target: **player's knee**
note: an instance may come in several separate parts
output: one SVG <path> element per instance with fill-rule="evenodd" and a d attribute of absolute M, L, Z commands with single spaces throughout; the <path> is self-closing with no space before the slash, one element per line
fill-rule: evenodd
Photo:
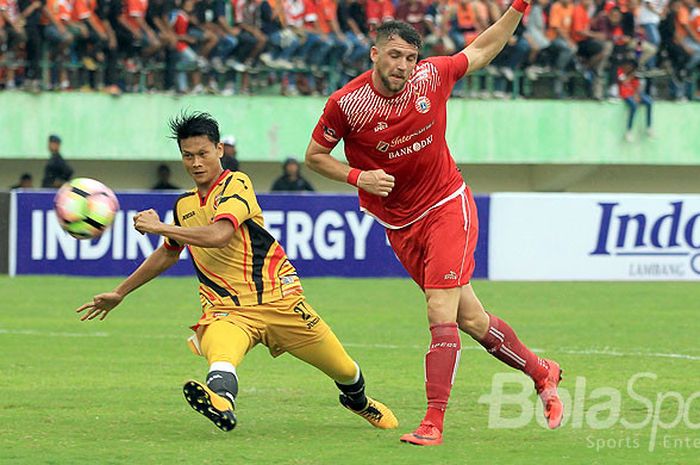
<path fill-rule="evenodd" d="M 474 338 L 480 338 L 488 329 L 488 315 L 482 311 L 477 312 L 472 312 L 459 315 L 457 322 L 460 330 L 468 334 Z"/>
<path fill-rule="evenodd" d="M 459 289 L 441 289 L 439 290 L 430 290 L 426 292 L 426 297 L 428 309 L 428 318 L 431 324 L 440 324 L 454 322 L 456 317 L 458 307 L 459 293 Z"/>

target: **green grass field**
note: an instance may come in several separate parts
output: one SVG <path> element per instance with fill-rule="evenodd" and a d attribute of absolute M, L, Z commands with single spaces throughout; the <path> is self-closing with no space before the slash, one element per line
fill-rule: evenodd
<path fill-rule="evenodd" d="M 238 428 L 224 434 L 188 407 L 181 395 L 181 382 L 192 377 L 202 379 L 207 369 L 204 359 L 191 355 L 184 342 L 199 312 L 194 279 L 160 278 L 132 295 L 104 321 L 80 322 L 73 310 L 96 293 L 111 289 L 117 280 L 48 277 L 0 278 L 0 285 L 0 464 L 219 464 L 665 464 L 700 464 L 700 428 L 700 409 L 700 398 L 687 402 L 700 387 L 700 347 L 698 343 L 700 286 L 692 283 L 509 283 L 475 282 L 475 288 L 489 310 L 508 320 L 527 344 L 558 360 L 566 372 L 563 386 L 578 401 L 575 410 L 568 404 L 569 421 L 556 431 L 545 430 L 534 420 L 516 429 L 489 428 L 489 404 L 477 402 L 490 392 L 494 375 L 516 373 L 485 353 L 467 335 L 446 419 L 445 444 L 437 448 L 419 448 L 399 443 L 399 435 L 415 428 L 424 413 L 423 358 L 429 338 L 421 293 L 407 280 L 306 279 L 304 283 L 308 299 L 332 327 L 364 370 L 369 393 L 391 406 L 402 424 L 398 431 L 378 431 L 339 406 L 335 386 L 324 375 L 287 355 L 272 360 L 263 346 L 252 351 L 239 368 Z M 522 409 L 510 404 L 500 415 L 505 418 L 519 417 Z M 638 379 L 629 395 L 628 380 L 643 371 L 658 377 Z M 649 450 L 655 424 L 659 422 L 653 451 Z M 672 426 L 679 410 L 688 416 Z M 518 392 L 517 383 L 510 383 L 507 393 Z M 634 430 L 620 419 L 638 424 Z M 534 390 L 527 399 L 535 402 Z"/>

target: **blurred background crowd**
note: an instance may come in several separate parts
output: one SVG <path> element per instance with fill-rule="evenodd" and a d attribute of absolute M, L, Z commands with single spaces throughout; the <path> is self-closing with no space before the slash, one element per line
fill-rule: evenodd
<path fill-rule="evenodd" d="M 117 95 L 123 92 L 167 92 L 174 93 L 327 95 L 369 67 L 369 51 L 376 26 L 387 19 L 400 19 L 413 25 L 426 38 L 422 57 L 458 52 L 504 13 L 510 2 L 502 0 L 0 0 L 0 89 L 38 91 L 98 90 Z M 700 63 L 700 3 L 696 0 L 535 0 L 508 46 L 486 70 L 457 84 L 455 96 L 479 97 L 530 96 L 550 98 L 619 98 L 616 73 L 623 62 L 632 61 L 638 76 L 644 79 L 645 91 L 654 97 L 683 100 L 697 98 L 698 70 Z"/>

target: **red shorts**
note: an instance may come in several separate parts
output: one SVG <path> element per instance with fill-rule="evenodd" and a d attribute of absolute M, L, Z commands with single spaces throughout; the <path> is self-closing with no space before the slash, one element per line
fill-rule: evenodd
<path fill-rule="evenodd" d="M 468 186 L 463 193 L 431 211 L 422 219 L 406 227 L 394 230 L 388 229 L 387 235 L 393 249 L 404 267 L 413 279 L 422 289 L 431 288 L 455 288 L 469 283 L 475 266 L 474 256 L 478 235 L 478 222 L 476 205 Z"/>

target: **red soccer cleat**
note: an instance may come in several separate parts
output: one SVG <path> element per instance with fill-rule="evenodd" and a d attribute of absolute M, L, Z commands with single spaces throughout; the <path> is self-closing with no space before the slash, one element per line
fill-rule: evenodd
<path fill-rule="evenodd" d="M 558 395 L 557 388 L 562 379 L 562 371 L 559 365 L 555 361 L 549 360 L 545 360 L 548 366 L 548 372 L 546 377 L 535 383 L 536 390 L 542 401 L 544 408 L 544 415 L 548 422 L 549 429 L 557 429 L 561 424 L 563 416 L 563 405 Z"/>
<path fill-rule="evenodd" d="M 401 436 L 400 441 L 406 443 L 423 446 L 436 446 L 442 444 L 442 432 L 432 424 L 422 422 L 414 432 L 405 434 Z"/>

